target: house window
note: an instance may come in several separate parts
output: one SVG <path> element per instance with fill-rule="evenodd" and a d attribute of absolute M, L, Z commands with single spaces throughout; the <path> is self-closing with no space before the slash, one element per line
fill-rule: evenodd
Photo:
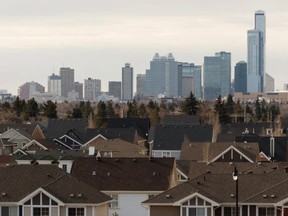
<path fill-rule="evenodd" d="M 69 208 L 68 211 L 68 216 L 84 216 L 84 208 Z"/>
<path fill-rule="evenodd" d="M 41 207 L 37 207 L 33 208 L 33 216 L 49 216 L 49 208 L 45 207 L 39 208 Z"/>
<path fill-rule="evenodd" d="M 67 172 L 67 164 L 63 164 L 62 167 L 63 170 Z"/>
<path fill-rule="evenodd" d="M 109 205 L 109 207 L 112 208 L 118 208 L 118 194 L 111 194 L 110 197 L 114 199 L 112 201 Z"/>
<path fill-rule="evenodd" d="M 211 216 L 211 210 L 212 212 L 211 203 L 208 202 L 198 197 L 195 197 L 181 204 L 181 216 Z"/>
<path fill-rule="evenodd" d="M 14 207 L 9 206 L 11 207 L 6 206 L 8 207 L 3 206 L 1 209 L 1 213 L 0 215 L 3 216 L 17 216 L 17 208 L 16 206 Z"/>
<path fill-rule="evenodd" d="M 224 207 L 224 216 L 236 216 L 236 208 L 234 207 Z M 238 208 L 238 212 L 241 212 L 239 210 L 241 209 Z"/>
<path fill-rule="evenodd" d="M 162 157 L 171 157 L 171 152 L 162 152 Z"/>
<path fill-rule="evenodd" d="M 275 209 L 272 207 L 267 207 L 269 208 L 265 207 L 260 207 L 258 208 L 259 214 L 257 215 L 262 216 L 274 216 L 275 214 Z"/>

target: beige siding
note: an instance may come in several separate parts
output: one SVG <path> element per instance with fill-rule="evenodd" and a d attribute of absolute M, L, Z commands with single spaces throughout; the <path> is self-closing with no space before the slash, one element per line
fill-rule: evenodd
<path fill-rule="evenodd" d="M 60 216 L 66 216 L 66 207 L 64 206 L 65 207 L 60 207 Z"/>
<path fill-rule="evenodd" d="M 58 214 L 58 207 L 51 207 L 51 215 L 53 216 L 57 216 Z"/>
<path fill-rule="evenodd" d="M 88 206 L 86 208 L 86 216 L 92 216 L 92 207 Z"/>
<path fill-rule="evenodd" d="M 102 205 L 94 208 L 94 214 L 98 216 L 108 216 L 108 204 L 104 204 L 106 205 Z"/>
<path fill-rule="evenodd" d="M 24 207 L 23 210 L 23 216 L 31 216 L 31 208 L 29 207 Z"/>
<path fill-rule="evenodd" d="M 180 207 L 162 206 L 151 206 L 150 209 L 150 216 L 158 216 L 162 215 L 169 216 L 180 216 Z"/>

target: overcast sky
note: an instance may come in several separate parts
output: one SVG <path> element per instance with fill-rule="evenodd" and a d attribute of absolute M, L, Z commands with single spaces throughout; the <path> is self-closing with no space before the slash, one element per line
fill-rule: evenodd
<path fill-rule="evenodd" d="M 15 95 L 19 86 L 33 80 L 47 87 L 47 77 L 53 73 L 58 74 L 60 66 L 75 68 L 75 80 L 81 82 L 89 77 L 102 80 L 102 90 L 107 90 L 108 81 L 121 81 L 121 67 L 129 61 L 134 69 L 134 80 L 137 74 L 143 74 L 149 67 L 149 62 L 157 51 L 161 55 L 166 55 L 171 52 L 177 61 L 183 61 L 203 65 L 204 56 L 210 56 L 219 51 L 232 52 L 232 76 L 234 76 L 234 66 L 238 61 L 247 60 L 247 30 L 254 28 L 254 11 L 259 10 L 264 10 L 266 14 L 266 71 L 276 79 L 276 88 L 282 91 L 284 83 L 288 83 L 287 69 L 288 65 L 288 0 L 247 0 L 241 1 L 227 0 L 124 0 L 5 0 L 0 0 L 0 66 L 1 82 L 0 89 L 6 89 Z"/>

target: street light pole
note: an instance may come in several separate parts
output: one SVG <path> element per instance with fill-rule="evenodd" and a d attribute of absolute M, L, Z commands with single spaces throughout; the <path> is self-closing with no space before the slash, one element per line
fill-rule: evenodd
<path fill-rule="evenodd" d="M 238 213 L 238 171 L 235 165 L 234 169 L 233 176 L 232 174 L 233 179 L 236 183 L 236 192 L 235 196 L 236 200 L 236 216 L 240 215 Z"/>

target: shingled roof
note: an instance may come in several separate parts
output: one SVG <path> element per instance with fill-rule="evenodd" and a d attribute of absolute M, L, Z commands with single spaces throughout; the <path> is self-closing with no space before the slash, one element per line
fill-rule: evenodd
<path fill-rule="evenodd" d="M 76 179 L 54 165 L 13 165 L 0 169 L 0 175 L 3 180 L 0 185 L 0 192 L 7 194 L 4 196 L 0 196 L 0 202 L 17 202 L 21 200 L 26 197 L 33 192 L 41 188 L 48 192 L 57 198 L 64 203 L 98 204 L 106 202 L 112 199 L 111 198 L 92 187 Z M 81 194 L 82 196 L 71 197 L 70 194 Z"/>
<path fill-rule="evenodd" d="M 175 163 L 174 158 L 133 158 L 108 158 L 90 157 L 88 158 L 78 158 L 73 163 L 71 174 L 77 178 L 102 191 L 164 191 L 175 185 L 174 179 Z"/>
<path fill-rule="evenodd" d="M 161 122 L 161 125 L 199 125 L 200 123 L 199 119 L 200 120 L 198 116 L 188 115 L 164 115 Z"/>

